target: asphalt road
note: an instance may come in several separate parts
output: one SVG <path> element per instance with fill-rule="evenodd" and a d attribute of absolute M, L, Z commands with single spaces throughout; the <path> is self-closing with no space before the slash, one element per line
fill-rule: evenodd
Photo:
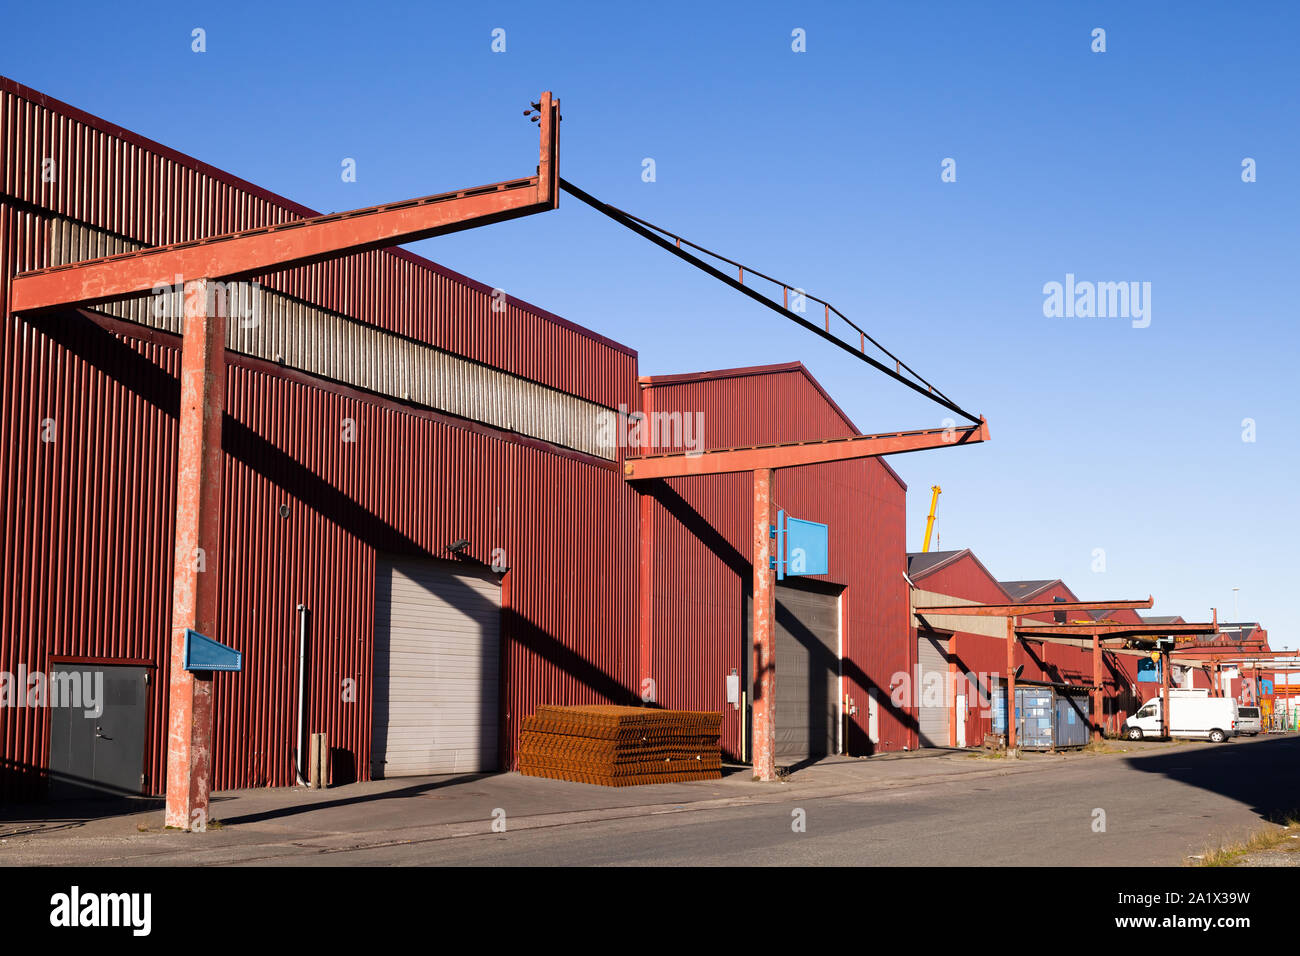
<path fill-rule="evenodd" d="M 1132 755 L 1073 758 L 1043 772 L 936 781 L 884 791 L 759 805 L 656 813 L 652 815 L 352 849 L 282 860 L 297 865 L 910 865 L 928 864 L 1177 865 L 1208 846 L 1237 839 L 1262 826 L 1267 814 L 1294 809 L 1300 801 L 1300 738 L 1259 738 L 1217 745 L 1189 744 Z M 800 810 L 804 828 L 795 832 Z M 277 862 L 262 857 L 256 865 Z"/>

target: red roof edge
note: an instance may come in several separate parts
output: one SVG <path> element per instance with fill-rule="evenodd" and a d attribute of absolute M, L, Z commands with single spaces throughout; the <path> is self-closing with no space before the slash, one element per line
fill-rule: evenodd
<path fill-rule="evenodd" d="M 1006 603 L 1018 603 L 987 568 L 971 549 L 965 548 L 956 552 L 949 558 L 917 574 L 908 576 L 915 582 L 922 580 L 941 570 L 951 566 L 964 557 L 969 556 L 977 566 L 1002 593 L 1006 599 Z"/>

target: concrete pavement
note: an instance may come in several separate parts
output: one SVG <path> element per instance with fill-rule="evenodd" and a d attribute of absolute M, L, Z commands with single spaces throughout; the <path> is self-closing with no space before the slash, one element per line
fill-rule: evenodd
<path fill-rule="evenodd" d="M 1111 742 L 1112 754 L 1026 755 L 1016 761 L 937 751 L 859 759 L 831 757 L 775 784 L 756 783 L 745 769 L 715 781 L 616 789 L 506 774 L 379 781 L 326 790 L 253 790 L 217 794 L 213 802 L 214 827 L 199 835 L 165 830 L 156 804 L 113 816 L 92 816 L 86 808 L 50 804 L 0 811 L 0 865 L 266 865 L 738 863 L 988 864 L 1041 862 L 1067 864 L 1176 863 L 1215 840 L 1246 833 L 1299 791 L 1300 737 L 1235 740 L 1224 745 Z M 804 814 L 803 833 L 792 827 L 797 810 Z M 1097 810 L 1104 811 L 1105 831 L 1095 830 Z"/>

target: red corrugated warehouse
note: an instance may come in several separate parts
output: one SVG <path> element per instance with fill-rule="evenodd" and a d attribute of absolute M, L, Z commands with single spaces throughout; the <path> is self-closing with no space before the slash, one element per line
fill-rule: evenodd
<path fill-rule="evenodd" d="M 222 589 L 217 639 L 243 652 L 243 671 L 217 677 L 213 789 L 293 784 L 297 741 L 299 604 L 306 606 L 310 636 L 304 729 L 329 734 L 336 781 L 392 773 L 467 771 L 513 765 L 519 722 L 540 703 L 635 702 L 649 676 L 663 705 L 724 711 L 726 750 L 742 749 L 740 710 L 725 702 L 727 675 L 744 668 L 749 475 L 672 479 L 647 501 L 622 477 L 623 448 L 598 437 L 612 412 L 641 406 L 702 416 L 709 447 L 857 435 L 856 429 L 800 365 L 639 381 L 634 351 L 402 250 L 381 250 L 281 272 L 229 293 L 254 296 L 258 314 L 228 330 L 221 553 L 213 561 Z M 312 211 L 10 81 L 0 79 L 0 281 L 6 325 L 0 342 L 3 619 L 0 623 L 0 673 L 107 671 L 141 749 L 92 774 L 84 769 L 80 724 L 51 707 L 0 707 L 0 796 L 37 796 L 51 778 L 153 794 L 164 787 L 180 334 L 169 292 L 33 318 L 9 313 L 8 284 L 14 273 L 311 216 Z M 788 753 L 903 748 L 911 715 L 890 709 L 886 687 L 908 656 L 903 483 L 878 458 L 780 471 L 776 501 L 797 516 L 832 525 L 830 574 L 779 589 L 778 621 L 797 667 L 777 692 L 797 693 L 807 715 L 777 717 Z M 653 606 L 643 618 L 638 587 L 643 530 L 654 536 Z M 412 620 L 447 619 L 447 644 L 435 655 L 412 643 Z M 434 716 L 451 728 L 437 746 L 413 738 L 409 728 Z M 842 694 L 858 709 L 845 728 L 839 718 Z M 448 691 L 434 702 L 420 688 Z"/>
<path fill-rule="evenodd" d="M 307 723 L 340 751 L 336 770 L 369 776 L 376 558 L 385 554 L 436 555 L 460 537 L 469 542 L 461 558 L 491 565 L 497 553 L 511 569 L 502 588 L 502 759 L 509 765 L 519 718 L 542 700 L 590 702 L 630 697 L 634 667 L 636 495 L 620 477 L 616 451 L 593 447 L 593 415 L 636 399 L 635 352 L 512 298 L 497 312 L 490 288 L 399 250 L 368 253 L 263 279 L 263 323 L 230 346 L 224 487 L 227 545 L 221 557 L 223 640 L 245 652 L 245 672 L 218 678 L 215 788 L 293 783 L 298 602 L 312 609 L 313 646 Z M 179 336 L 146 307 L 129 301 L 98 312 L 78 311 L 29 322 L 6 313 L 3 359 L 4 614 L 0 672 L 45 671 L 59 661 L 130 663 L 151 669 L 143 788 L 156 793 L 163 783 L 167 656 Z M 0 128 L 5 154 L 0 211 L 0 276 L 53 264 L 307 216 L 311 211 L 6 80 L 0 88 Z M 50 725 L 41 709 L 0 709 L 0 743 L 7 792 L 30 791 L 50 762 Z M 574 528 L 611 528 L 584 539 L 581 554 L 571 545 Z M 316 355 L 294 339 L 317 339 Z"/>

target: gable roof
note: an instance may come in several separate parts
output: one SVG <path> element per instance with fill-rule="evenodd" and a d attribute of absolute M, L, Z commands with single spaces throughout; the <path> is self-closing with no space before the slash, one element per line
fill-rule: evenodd
<path fill-rule="evenodd" d="M 801 374 L 821 396 L 835 413 L 856 434 L 862 434 L 854 423 L 804 365 L 799 360 L 785 363 L 712 370 L 685 373 L 642 376 L 638 379 L 643 385 L 662 386 L 694 382 L 762 375 L 797 372 Z"/>
<path fill-rule="evenodd" d="M 907 574 L 914 581 L 936 571 L 953 562 L 963 555 L 972 553 L 967 549 L 926 552 L 911 552 L 907 554 Z"/>
<path fill-rule="evenodd" d="M 929 552 L 908 552 L 907 557 L 907 576 L 913 583 L 940 571 L 968 557 L 995 588 L 1006 594 L 1005 590 L 988 569 L 970 548 L 956 550 Z M 996 601 L 990 603 L 1003 603 Z"/>
<path fill-rule="evenodd" d="M 1002 581 L 998 582 L 1016 602 L 1025 602 L 1031 597 L 1049 588 L 1056 583 L 1064 583 L 1059 579 L 1008 581 Z"/>
<path fill-rule="evenodd" d="M 792 362 L 682 373 L 641 376 L 637 380 L 643 388 L 653 388 L 734 378 L 780 374 L 799 374 L 805 379 L 831 410 L 847 427 L 855 437 L 864 434 L 855 424 L 802 362 L 797 360 Z M 899 486 L 906 490 L 907 484 L 883 456 L 877 456 L 873 459 L 880 464 Z"/>

